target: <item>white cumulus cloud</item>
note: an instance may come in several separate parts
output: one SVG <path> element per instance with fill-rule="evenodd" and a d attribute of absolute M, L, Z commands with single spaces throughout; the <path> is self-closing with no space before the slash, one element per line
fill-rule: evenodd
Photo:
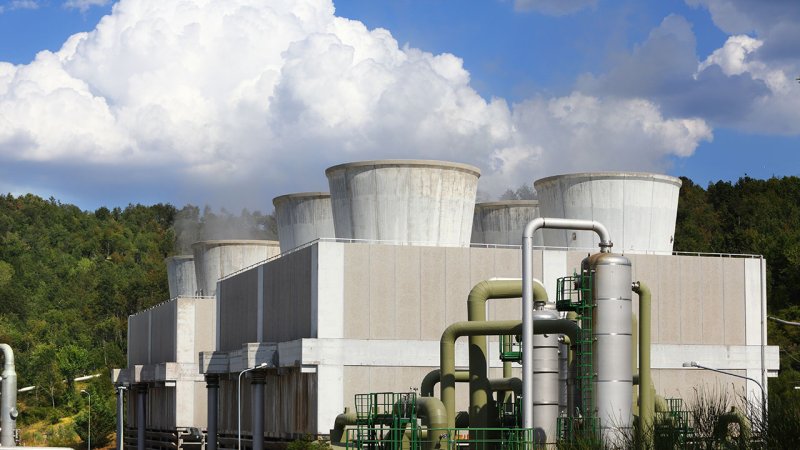
<path fill-rule="evenodd" d="M 470 85 L 470 76 L 459 57 L 446 53 L 437 55 L 399 44 L 387 29 L 367 29 L 362 23 L 336 16 L 331 0 L 287 0 L 266 2 L 255 0 L 121 0 L 93 31 L 72 35 L 57 52 L 41 51 L 29 65 L 0 64 L 0 160 L 6 177 L 28 186 L 32 179 L 54 188 L 78 192 L 146 189 L 158 201 L 231 202 L 235 205 L 267 209 L 270 197 L 292 191 L 327 190 L 324 168 L 340 162 L 381 158 L 429 158 L 473 163 L 484 171 L 481 188 L 494 194 L 558 171 L 605 169 L 664 170 L 666 157 L 690 155 L 700 142 L 711 139 L 711 130 L 702 119 L 666 117 L 656 103 L 636 98 L 627 99 L 575 93 L 560 97 L 540 97 L 511 106 L 502 98 L 483 99 Z"/>

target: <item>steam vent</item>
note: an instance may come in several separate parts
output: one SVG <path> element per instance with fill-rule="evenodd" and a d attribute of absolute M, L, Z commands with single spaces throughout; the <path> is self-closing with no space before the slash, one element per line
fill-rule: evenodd
<path fill-rule="evenodd" d="M 167 269 L 170 298 L 195 296 L 197 291 L 195 268 L 193 255 L 179 255 L 166 258 L 165 262 Z"/>
<path fill-rule="evenodd" d="M 470 242 L 472 219 L 480 170 L 470 165 L 449 162 L 422 160 L 382 160 L 355 162 L 329 167 L 326 172 L 329 182 L 336 237 L 346 239 L 384 241 L 405 245 L 412 244 L 446 246 L 468 246 Z"/>
<path fill-rule="evenodd" d="M 574 219 L 585 219 L 598 221 L 605 225 L 613 237 L 613 252 L 672 254 L 679 190 L 682 183 L 678 178 L 658 174 L 626 172 L 609 172 L 605 173 L 583 173 L 552 176 L 535 181 L 534 186 L 539 196 L 540 216 Z M 575 248 L 595 248 L 599 241 L 593 233 L 556 230 L 544 230 L 544 245 L 549 246 Z"/>
<path fill-rule="evenodd" d="M 215 296 L 217 281 L 222 278 L 235 272 L 280 254 L 280 250 L 278 241 L 260 240 L 211 240 L 197 242 L 192 245 L 198 289 L 201 296 Z"/>
<path fill-rule="evenodd" d="M 329 193 L 319 192 L 308 192 L 283 195 L 273 199 L 278 230 L 281 252 L 286 252 L 297 247 L 320 238 L 335 238 L 331 202 L 331 197 Z"/>
<path fill-rule="evenodd" d="M 505 245 L 520 245 L 524 228 L 529 221 L 539 217 L 539 202 L 535 200 L 509 200 L 505 201 L 480 203 L 475 206 L 473 223 L 472 242 L 476 244 Z M 541 233 L 535 233 L 533 246 L 543 246 L 543 239 Z"/>

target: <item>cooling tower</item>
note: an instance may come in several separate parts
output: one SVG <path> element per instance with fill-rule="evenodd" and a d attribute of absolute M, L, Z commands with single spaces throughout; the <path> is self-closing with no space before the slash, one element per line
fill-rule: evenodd
<path fill-rule="evenodd" d="M 197 285 L 200 296 L 214 296 L 216 292 L 216 284 L 219 279 L 240 270 L 280 254 L 279 243 L 275 241 L 261 240 L 211 240 L 197 242 L 192 245 L 194 256 Z"/>
<path fill-rule="evenodd" d="M 197 292 L 197 288 L 194 259 L 193 255 L 179 255 L 166 258 L 165 262 L 167 269 L 170 298 L 183 297 L 191 297 L 195 296 Z"/>
<path fill-rule="evenodd" d="M 337 238 L 389 241 L 400 244 L 456 246 L 469 246 L 479 170 L 471 165 L 438 161 L 416 160 L 384 160 L 348 163 L 331 167 L 326 170 L 330 188 L 335 229 Z"/>
<path fill-rule="evenodd" d="M 479 243 L 497 245 L 520 245 L 522 237 L 523 230 L 527 223 L 535 218 L 539 217 L 539 203 L 535 200 L 509 200 L 495 202 L 479 203 L 475 205 L 472 233 L 472 243 Z M 541 233 L 535 233 L 533 246 L 543 246 L 543 239 Z"/>
<path fill-rule="evenodd" d="M 335 238 L 330 194 L 321 192 L 309 192 L 284 195 L 274 198 L 273 203 L 275 210 L 281 253 L 320 238 Z"/>
<path fill-rule="evenodd" d="M 672 253 L 679 191 L 682 182 L 677 178 L 658 174 L 642 173 L 611 172 L 607 173 L 584 173 L 553 176 L 537 180 L 534 185 L 539 197 L 541 217 L 596 220 L 605 225 L 609 231 L 614 245 L 612 252 L 668 254 Z M 580 248 L 596 248 L 598 241 L 594 233 L 559 230 L 544 230 L 544 244 L 550 246 Z"/>

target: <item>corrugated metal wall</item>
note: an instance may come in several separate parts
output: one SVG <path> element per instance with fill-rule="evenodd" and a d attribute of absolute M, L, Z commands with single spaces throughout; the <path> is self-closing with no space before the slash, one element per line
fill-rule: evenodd
<path fill-rule="evenodd" d="M 269 438 L 292 438 L 307 434 L 316 434 L 317 374 L 302 373 L 297 369 L 283 369 L 280 373 L 276 370 L 267 371 L 265 387 L 265 436 Z M 232 374 L 229 379 L 222 379 L 220 383 L 220 399 L 219 430 L 220 434 L 236 434 L 238 426 L 237 417 L 237 375 Z M 243 377 L 242 384 L 242 433 L 249 435 L 252 429 L 251 416 L 252 416 L 250 382 L 249 378 Z"/>
<path fill-rule="evenodd" d="M 312 247 L 307 247 L 296 252 L 283 256 L 279 259 L 264 266 L 264 342 L 283 342 L 306 337 L 313 337 L 311 328 L 312 268 Z"/>
<path fill-rule="evenodd" d="M 219 287 L 220 291 L 218 296 L 220 303 L 218 308 L 220 328 L 216 331 L 220 334 L 218 351 L 227 351 L 241 348 L 242 343 L 259 341 L 256 335 L 257 329 L 257 315 L 258 305 L 256 300 L 258 289 L 258 268 L 256 267 L 236 275 L 221 282 Z"/>
<path fill-rule="evenodd" d="M 250 342 L 282 342 L 307 337 L 313 337 L 311 308 L 312 298 L 312 247 L 307 247 L 260 266 L 251 269 L 224 280 L 220 284 L 220 303 L 219 307 L 220 323 L 220 352 L 240 349 L 243 344 Z M 263 313 L 262 317 L 264 334 L 263 338 L 257 335 L 258 323 L 258 298 L 259 272 L 263 272 Z"/>
<path fill-rule="evenodd" d="M 157 306 L 150 310 L 151 320 L 151 326 L 150 330 L 151 336 L 151 364 L 176 361 L 177 306 L 177 301 L 170 301 Z"/>

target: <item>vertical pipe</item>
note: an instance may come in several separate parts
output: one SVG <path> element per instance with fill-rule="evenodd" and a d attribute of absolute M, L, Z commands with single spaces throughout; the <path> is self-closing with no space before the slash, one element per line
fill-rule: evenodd
<path fill-rule="evenodd" d="M 533 271 L 532 262 L 533 229 L 528 233 L 532 223 L 528 223 L 523 233 L 522 248 L 523 252 L 522 261 L 522 310 L 522 354 L 523 378 L 522 408 L 523 414 L 522 427 L 531 430 L 534 426 L 533 413 L 533 338 L 534 334 L 533 313 L 534 308 L 532 286 Z M 536 219 L 531 222 L 536 222 L 542 219 Z"/>
<path fill-rule="evenodd" d="M 523 396 L 522 403 L 524 428 L 533 428 L 533 358 L 532 360 L 534 330 L 533 325 L 533 308 L 534 308 L 532 291 L 532 258 L 533 234 L 537 229 L 546 228 L 588 230 L 596 232 L 600 238 L 599 245 L 602 253 L 609 252 L 613 245 L 608 232 L 604 225 L 596 221 L 552 218 L 536 218 L 527 224 L 524 229 L 522 239 L 522 268 L 523 290 L 522 312 L 523 324 L 522 336 L 523 382 Z"/>
<path fill-rule="evenodd" d="M 136 412 L 137 418 L 137 450 L 145 450 L 146 446 L 145 445 L 146 413 L 145 409 L 146 403 L 147 386 L 143 384 L 136 385 L 137 408 Z"/>
<path fill-rule="evenodd" d="M 638 281 L 632 284 L 632 290 L 639 295 L 639 374 L 640 378 L 639 389 L 640 405 L 639 409 L 640 423 L 640 431 L 642 438 L 649 442 L 652 438 L 653 427 L 655 412 L 655 393 L 652 388 L 651 363 L 651 295 L 649 288 L 643 283 Z"/>
<path fill-rule="evenodd" d="M 207 385 L 207 426 L 206 449 L 209 450 L 217 450 L 218 434 L 218 407 L 219 385 L 219 375 L 215 374 L 206 374 L 205 377 Z"/>
<path fill-rule="evenodd" d="M 0 444 L 4 447 L 11 447 L 16 446 L 14 438 L 14 431 L 16 427 L 16 419 L 18 414 L 16 407 L 17 383 L 13 350 L 8 344 L 0 344 L 0 349 L 3 353 L 4 363 L 2 374 L 2 398 L 0 398 L 0 428 Z"/>
<path fill-rule="evenodd" d="M 252 450 L 264 450 L 264 420 L 265 398 L 265 383 L 266 373 L 260 370 L 252 371 L 251 377 L 252 397 Z"/>
<path fill-rule="evenodd" d="M 126 389 L 124 386 L 117 386 L 117 434 L 116 438 L 117 450 L 124 450 L 124 393 Z"/>

